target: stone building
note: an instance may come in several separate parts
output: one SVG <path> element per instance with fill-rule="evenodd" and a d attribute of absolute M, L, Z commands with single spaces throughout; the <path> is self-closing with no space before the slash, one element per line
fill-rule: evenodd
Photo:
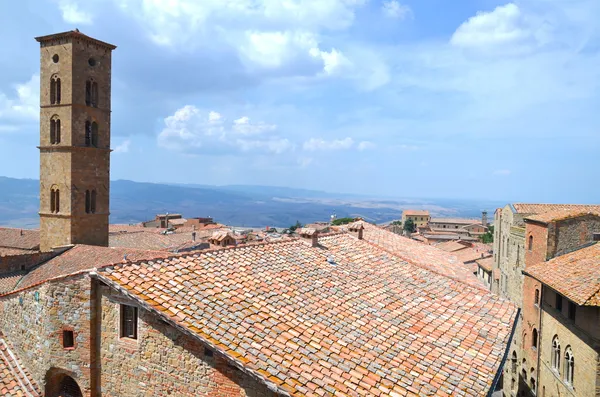
<path fill-rule="evenodd" d="M 497 223 L 494 256 L 494 271 L 500 270 L 499 283 L 495 281 L 493 288 L 499 293 L 507 297 L 522 308 L 521 317 L 511 348 L 511 366 L 505 368 L 504 389 L 513 391 L 517 395 L 526 395 L 539 389 L 539 349 L 541 334 L 540 298 L 542 289 L 541 284 L 532 278 L 527 278 L 522 274 L 530 268 L 551 259 L 579 249 L 593 241 L 595 233 L 600 232 L 600 219 L 596 213 L 598 206 L 580 206 L 572 205 L 556 206 L 532 204 L 516 204 L 512 206 L 521 213 L 510 211 L 507 217 L 503 210 L 496 211 Z"/>
<path fill-rule="evenodd" d="M 42 48 L 42 86 L 48 81 L 52 87 L 42 89 L 42 95 L 51 97 L 49 106 L 42 101 L 40 250 L 0 257 L 0 393 L 4 396 L 86 397 L 285 396 L 364 395 L 387 396 L 489 396 L 501 383 L 504 361 L 516 323 L 517 306 L 489 292 L 465 264 L 450 253 L 424 245 L 363 222 L 354 223 L 345 231 L 323 235 L 308 230 L 298 238 L 181 253 L 128 247 L 108 247 L 108 180 L 110 85 L 110 46 L 73 31 L 39 38 Z M 120 226 L 112 230 L 120 235 L 137 233 L 132 226 Z M 33 245 L 14 236 L 25 249 Z M 82 163 L 82 156 L 90 158 L 89 164 Z"/>

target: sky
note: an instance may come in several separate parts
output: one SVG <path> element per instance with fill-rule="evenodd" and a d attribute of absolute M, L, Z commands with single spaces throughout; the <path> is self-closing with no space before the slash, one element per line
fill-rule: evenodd
<path fill-rule="evenodd" d="M 39 177 L 39 44 L 32 38 L 77 28 L 87 35 L 117 45 L 112 57 L 112 136 L 111 179 L 220 185 L 233 184 L 271 185 L 396 197 L 423 197 L 548 202 L 600 203 L 600 0 L 524 0 L 520 1 L 464 0 L 22 0 L 0 2 L 0 175 L 21 178 Z"/>

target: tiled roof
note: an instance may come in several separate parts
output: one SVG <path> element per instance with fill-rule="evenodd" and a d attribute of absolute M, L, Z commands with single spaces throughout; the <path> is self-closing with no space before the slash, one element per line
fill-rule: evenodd
<path fill-rule="evenodd" d="M 14 272 L 16 273 L 4 274 L 0 274 L 0 295 L 7 292 L 12 291 L 17 284 L 26 273 L 27 272 Z"/>
<path fill-rule="evenodd" d="M 569 210 L 577 209 L 593 211 L 600 211 L 600 205 L 590 205 L 568 204 L 534 204 L 520 203 L 516 203 L 512 205 L 518 213 L 527 214 L 538 214 L 550 211 L 554 211 Z"/>
<path fill-rule="evenodd" d="M 600 216 L 600 209 L 597 211 L 592 211 L 588 209 L 574 208 L 576 209 L 565 209 L 549 211 L 539 214 L 529 216 L 524 219 L 544 223 L 545 224 L 562 220 L 581 216 L 590 215 Z"/>
<path fill-rule="evenodd" d="M 425 210 L 404 210 L 403 213 L 403 215 L 412 216 L 429 216 L 429 211 Z"/>
<path fill-rule="evenodd" d="M 109 234 L 109 246 L 116 247 L 132 248 L 150 250 L 163 250 L 168 251 L 188 242 L 193 240 L 191 232 L 181 232 L 177 231 L 173 233 L 163 234 L 164 229 L 144 228 L 147 230 L 126 232 L 117 232 Z M 197 232 L 195 237 L 199 238 L 203 236 L 201 232 Z M 211 232 L 207 234 L 212 234 L 212 230 Z"/>
<path fill-rule="evenodd" d="M 99 271 L 97 277 L 135 298 L 145 307 L 167 317 L 258 378 L 294 396 L 351 395 L 397 396 L 454 395 L 482 396 L 486 394 L 499 368 L 514 322 L 516 306 L 492 294 L 403 261 L 397 256 L 372 244 L 344 233 L 321 237 L 317 249 L 300 240 L 215 250 L 187 256 L 108 267 Z M 421 260 L 437 260 L 438 256 L 419 250 Z M 378 228 L 368 226 L 365 235 L 374 234 Z M 422 244 L 404 239 L 397 244 Z"/>
<path fill-rule="evenodd" d="M 390 232 L 376 226 L 367 223 L 365 226 L 364 239 L 367 241 L 380 247 L 408 262 L 465 283 L 475 287 L 484 288 L 482 283 L 472 273 L 469 268 L 457 259 L 455 255 L 436 248 Z"/>
<path fill-rule="evenodd" d="M 29 250 L 14 248 L 10 248 L 0 247 L 0 257 L 3 256 L 9 256 L 22 255 L 31 254 L 39 252 L 39 250 Z"/>
<path fill-rule="evenodd" d="M 77 245 L 67 251 L 53 258 L 34 269 L 24 276 L 14 289 L 28 288 L 54 278 L 62 277 L 67 275 L 97 268 L 103 266 L 122 262 L 126 256 L 127 260 L 133 261 L 138 260 L 154 258 L 163 258 L 173 254 L 167 252 L 142 250 L 129 248 L 117 248 L 82 245 Z"/>
<path fill-rule="evenodd" d="M 469 245 L 466 245 L 457 241 L 448 241 L 450 242 L 446 242 L 435 245 L 435 247 L 444 251 L 449 252 L 454 252 L 462 250 L 469 248 Z"/>
<path fill-rule="evenodd" d="M 494 264 L 493 257 L 489 256 L 491 257 L 488 257 L 483 259 L 479 259 L 475 262 L 479 265 L 485 270 L 489 272 L 492 272 L 493 268 L 493 262 Z"/>
<path fill-rule="evenodd" d="M 6 343 L 4 339 L 0 338 L 0 396 L 5 397 L 37 397 L 41 396 L 41 392 L 36 383 L 32 380 L 29 372 L 25 369 Z"/>
<path fill-rule="evenodd" d="M 210 238 L 211 240 L 220 241 L 221 241 L 229 237 L 233 237 L 228 230 L 219 230 L 214 232 L 213 232 Z"/>
<path fill-rule="evenodd" d="M 597 243 L 588 247 L 566 254 L 556 257 L 548 261 L 537 264 L 526 269 L 525 273 L 531 276 L 555 290 L 579 305 L 594 306 L 600 306 L 600 244 Z"/>
<path fill-rule="evenodd" d="M 466 225 L 477 224 L 481 224 L 481 219 L 456 218 L 431 218 L 429 223 L 443 223 L 462 224 Z"/>
<path fill-rule="evenodd" d="M 468 248 L 468 249 L 455 252 L 454 254 L 456 255 L 459 260 L 465 263 L 473 262 L 479 259 L 483 259 L 492 255 L 486 252 L 481 252 L 477 250 L 472 248 Z"/>
<path fill-rule="evenodd" d="M 5 228 L 0 228 L 0 247 L 9 248 L 13 248 L 25 250 L 39 250 L 40 236 L 39 230 L 29 229 Z"/>

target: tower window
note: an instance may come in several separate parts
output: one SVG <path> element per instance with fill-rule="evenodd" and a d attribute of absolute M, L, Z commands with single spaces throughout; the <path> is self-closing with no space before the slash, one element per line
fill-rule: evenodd
<path fill-rule="evenodd" d="M 85 97 L 87 106 L 97 107 L 98 105 L 98 83 L 93 80 L 95 79 L 91 79 L 86 81 L 86 95 Z"/>
<path fill-rule="evenodd" d="M 88 62 L 89 66 L 94 67 L 96 64 L 96 60 L 93 58 L 89 58 Z"/>
<path fill-rule="evenodd" d="M 50 211 L 53 213 L 59 213 L 60 211 L 60 192 L 58 188 L 54 187 L 51 189 L 50 200 Z"/>
<path fill-rule="evenodd" d="M 59 59 L 59 55 L 58 54 L 54 54 L 52 58 L 52 59 L 54 63 L 58 63 Z"/>
<path fill-rule="evenodd" d="M 121 327 L 120 336 L 123 338 L 137 339 L 137 308 L 132 306 L 126 305 L 121 305 Z"/>
<path fill-rule="evenodd" d="M 91 121 L 86 121 L 85 124 L 85 146 L 91 146 L 92 140 L 92 123 L 89 122 Z"/>
<path fill-rule="evenodd" d="M 59 144 L 61 140 L 61 124 L 60 119 L 57 117 L 59 116 L 55 116 L 51 119 L 50 124 L 50 143 L 53 144 Z"/>
<path fill-rule="evenodd" d="M 85 209 L 86 213 L 92 213 L 92 214 L 96 212 L 96 200 L 97 194 L 95 190 L 86 190 L 85 195 Z"/>
<path fill-rule="evenodd" d="M 532 235 L 530 235 L 528 241 L 528 250 L 531 251 L 532 251 L 533 247 L 533 243 L 534 239 Z"/>
<path fill-rule="evenodd" d="M 94 147 L 98 147 L 98 125 L 96 122 L 92 122 L 91 129 L 91 145 Z"/>
<path fill-rule="evenodd" d="M 61 100 L 61 82 L 60 78 L 56 75 L 55 75 L 51 77 L 50 88 L 50 98 L 51 104 L 55 105 L 56 104 L 60 104 Z"/>
<path fill-rule="evenodd" d="M 532 334 L 532 348 L 537 349 L 538 341 L 538 333 L 536 329 L 534 327 Z"/>

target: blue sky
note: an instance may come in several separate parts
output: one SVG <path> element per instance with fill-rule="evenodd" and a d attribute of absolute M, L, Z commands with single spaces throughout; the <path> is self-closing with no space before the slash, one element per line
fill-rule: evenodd
<path fill-rule="evenodd" d="M 23 0 L 0 3 L 0 71 L 0 175 L 33 178 L 38 177 L 39 85 L 39 47 L 32 37 L 73 29 L 118 46 L 113 55 L 112 179 L 158 182 L 277 185 L 389 196 L 468 198 L 548 202 L 600 202 L 598 175 L 600 164 L 600 2 L 596 0 L 451 1 L 339 0 Z"/>

